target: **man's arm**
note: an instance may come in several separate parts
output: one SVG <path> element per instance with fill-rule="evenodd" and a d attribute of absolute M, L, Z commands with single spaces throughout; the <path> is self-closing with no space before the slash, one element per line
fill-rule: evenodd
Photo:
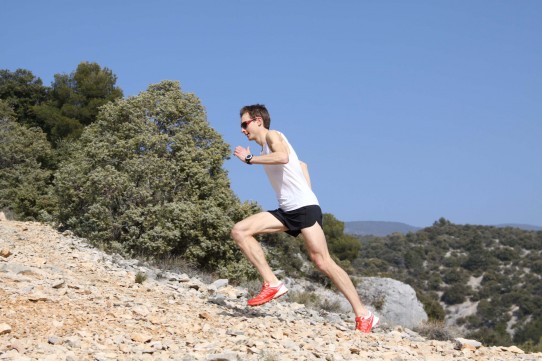
<path fill-rule="evenodd" d="M 310 177 L 307 164 L 302 161 L 300 161 L 301 168 L 303 172 L 305 178 L 310 188 L 312 189 Z"/>
<path fill-rule="evenodd" d="M 271 154 L 261 155 L 253 155 L 251 162 L 251 164 L 287 164 L 289 160 L 289 153 L 287 145 L 283 139 L 277 131 L 269 131 L 266 136 L 266 141 L 268 145 L 271 150 Z M 249 147 L 245 148 L 238 146 L 236 149 L 234 154 L 242 161 L 244 161 L 246 156 L 250 153 Z"/>

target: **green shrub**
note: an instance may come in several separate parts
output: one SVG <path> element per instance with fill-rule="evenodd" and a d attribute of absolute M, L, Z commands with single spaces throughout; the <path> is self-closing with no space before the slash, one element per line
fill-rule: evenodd
<path fill-rule="evenodd" d="M 519 348 L 524 351 L 528 353 L 541 353 L 542 351 L 542 338 L 541 336 L 537 344 L 531 340 L 529 340 L 526 342 L 518 345 Z"/>
<path fill-rule="evenodd" d="M 451 269 L 445 273 L 443 277 L 443 281 L 450 285 L 456 284 L 459 283 L 464 283 L 465 281 L 465 275 L 464 275 L 457 269 Z"/>
<path fill-rule="evenodd" d="M 9 209 L 14 215 L 16 219 L 25 220 L 43 220 L 56 212 L 56 198 L 53 193 L 53 189 L 51 181 L 52 173 L 49 167 L 53 157 L 53 151 L 43 132 L 38 128 L 28 128 L 16 122 L 13 112 L 6 102 L 0 99 L 0 209 Z"/>
<path fill-rule="evenodd" d="M 418 291 L 416 293 L 418 300 L 423 304 L 425 312 L 427 313 L 429 320 L 439 321 L 443 321 L 446 315 L 444 310 L 441 305 L 438 301 L 438 297 L 436 293 L 425 293 Z"/>
<path fill-rule="evenodd" d="M 446 289 L 441 297 L 442 301 L 449 305 L 457 304 L 465 302 L 468 290 L 467 287 L 462 284 L 454 284 L 454 285 Z"/>
<path fill-rule="evenodd" d="M 443 280 L 442 279 L 438 273 L 432 273 L 427 283 L 427 288 L 432 291 L 436 291 L 440 290 L 443 284 Z"/>
<path fill-rule="evenodd" d="M 323 213 L 323 227 L 330 253 L 340 260 L 343 261 L 352 261 L 357 257 L 361 246 L 359 241 L 356 237 L 344 234 L 344 222 L 340 221 L 333 215 L 328 213 Z"/>
<path fill-rule="evenodd" d="M 239 249 L 230 238 L 230 230 L 235 222 L 259 210 L 256 204 L 249 203 L 241 204 L 230 188 L 227 174 L 221 165 L 231 154 L 229 147 L 218 133 L 208 125 L 203 106 L 195 95 L 181 92 L 178 82 L 165 81 L 149 87 L 147 92 L 103 106 L 96 121 L 85 129 L 79 141 L 70 146 L 70 158 L 63 161 L 56 175 L 56 191 L 60 204 L 59 220 L 67 228 L 91 240 L 109 243 L 117 242 L 134 254 L 158 257 L 170 254 L 182 257 L 205 269 L 219 272 L 225 277 L 245 277 L 252 271 Z"/>

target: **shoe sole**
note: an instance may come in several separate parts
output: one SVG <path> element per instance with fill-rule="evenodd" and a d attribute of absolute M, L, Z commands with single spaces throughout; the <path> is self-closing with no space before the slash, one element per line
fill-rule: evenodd
<path fill-rule="evenodd" d="M 277 299 L 283 296 L 288 293 L 288 290 L 283 284 L 280 290 L 269 300 L 267 301 L 255 304 L 248 304 L 247 302 L 247 305 L 252 307 L 256 306 L 260 306 L 269 302 L 275 299 Z"/>
<path fill-rule="evenodd" d="M 378 327 L 380 320 L 378 317 L 374 316 L 375 320 L 375 323 L 374 321 L 371 329 L 371 330 L 377 327 Z"/>

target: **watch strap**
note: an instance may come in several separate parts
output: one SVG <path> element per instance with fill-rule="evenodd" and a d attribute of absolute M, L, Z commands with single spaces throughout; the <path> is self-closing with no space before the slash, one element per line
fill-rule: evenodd
<path fill-rule="evenodd" d="M 245 157 L 245 161 L 247 164 L 251 164 L 251 163 L 253 156 L 254 155 L 250 154 Z"/>

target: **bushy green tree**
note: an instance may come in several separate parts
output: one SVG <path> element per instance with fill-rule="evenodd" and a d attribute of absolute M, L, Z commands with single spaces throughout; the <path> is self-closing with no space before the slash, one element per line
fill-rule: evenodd
<path fill-rule="evenodd" d="M 450 305 L 462 303 L 466 300 L 467 292 L 468 294 L 468 287 L 463 284 L 454 284 L 446 289 L 440 299 L 447 304 Z"/>
<path fill-rule="evenodd" d="M 49 219 L 48 215 L 54 213 L 56 203 L 51 186 L 51 170 L 49 170 L 52 157 L 52 150 L 43 132 L 38 128 L 30 128 L 15 122 L 16 114 L 6 101 L 0 99 L 0 209 L 6 209 L 12 211 L 18 219 L 26 220 L 43 219 Z"/>
<path fill-rule="evenodd" d="M 424 257 L 423 250 L 419 247 L 413 247 L 408 250 L 405 254 L 405 265 L 412 273 L 416 275 L 420 273 L 423 269 Z"/>
<path fill-rule="evenodd" d="M 252 270 L 228 234 L 234 223 L 257 210 L 255 204 L 241 204 L 230 189 L 227 174 L 222 165 L 231 153 L 229 147 L 218 133 L 208 125 L 203 106 L 195 95 L 182 92 L 178 82 L 164 81 L 135 96 L 104 105 L 95 123 L 85 128 L 79 142 L 72 144 L 71 158 L 63 162 L 56 176 L 56 188 L 60 204 L 59 220 L 68 228 L 96 242 L 121 244 L 131 252 L 158 257 L 166 255 L 179 255 L 209 270 L 216 270 L 229 277 L 242 277 Z"/>
<path fill-rule="evenodd" d="M 460 269 L 456 268 L 450 268 L 450 269 L 443 273 L 443 281 L 450 285 L 456 284 L 460 283 L 463 284 L 467 283 L 469 278 L 468 274 Z"/>
<path fill-rule="evenodd" d="M 18 69 L 13 72 L 3 68 L 0 72 L 0 99 L 5 100 L 8 106 L 10 106 L 14 111 L 13 119 L 18 122 L 30 126 L 34 126 L 38 125 L 32 108 L 46 100 L 47 94 L 47 88 L 43 85 L 42 80 L 34 75 L 31 71 L 24 69 Z"/>
<path fill-rule="evenodd" d="M 323 213 L 323 229 L 328 245 L 330 253 L 342 261 L 348 261 L 350 262 L 357 257 L 361 246 L 359 240 L 352 236 L 344 234 L 344 222 L 340 221 L 334 215 L 327 213 Z"/>
<path fill-rule="evenodd" d="M 122 98 L 123 92 L 116 84 L 117 78 L 110 69 L 101 67 L 98 63 L 81 62 L 72 74 L 55 74 L 54 80 L 48 93 L 47 101 L 35 106 L 33 110 L 40 125 L 47 133 L 51 141 L 56 145 L 62 139 L 79 137 L 84 127 L 93 123 L 97 117 L 100 107 L 112 101 Z"/>
<path fill-rule="evenodd" d="M 440 304 L 437 299 L 437 295 L 430 292 L 426 293 L 419 291 L 416 292 L 417 297 L 423 305 L 424 309 L 428 316 L 429 320 L 434 320 L 443 321 L 446 315 L 445 311 Z"/>

